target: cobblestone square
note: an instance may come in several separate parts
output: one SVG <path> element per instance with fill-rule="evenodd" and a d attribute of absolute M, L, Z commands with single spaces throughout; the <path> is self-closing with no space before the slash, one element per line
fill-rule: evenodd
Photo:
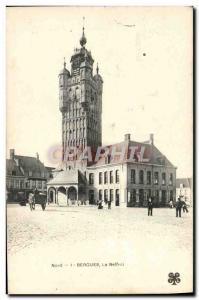
<path fill-rule="evenodd" d="M 126 293 L 139 293 L 143 291 L 148 292 L 155 292 L 157 284 L 161 285 L 162 291 L 175 292 L 192 290 L 192 284 L 190 279 L 192 272 L 192 210 L 187 214 L 183 214 L 181 218 L 175 218 L 175 209 L 154 209 L 154 216 L 148 217 L 146 208 L 117 208 L 99 210 L 95 207 L 68 207 L 48 206 L 44 212 L 40 206 L 36 204 L 36 210 L 31 212 L 28 206 L 22 207 L 15 205 L 8 205 L 7 212 L 7 237 L 8 259 L 8 287 L 10 292 L 41 294 L 70 293 L 100 293 L 102 287 L 103 293 L 117 293 L 122 290 Z M 179 272 L 181 277 L 181 283 L 174 286 L 168 283 L 168 272 Z"/>

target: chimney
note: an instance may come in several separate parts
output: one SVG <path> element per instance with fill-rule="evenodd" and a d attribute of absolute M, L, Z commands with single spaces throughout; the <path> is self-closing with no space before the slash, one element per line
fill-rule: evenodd
<path fill-rule="evenodd" d="M 153 146 L 154 142 L 154 134 L 151 133 L 150 136 L 150 142 Z"/>
<path fill-rule="evenodd" d="M 130 141 L 131 139 L 131 135 L 129 134 L 125 134 L 124 137 L 125 142 L 126 141 Z"/>
<path fill-rule="evenodd" d="M 14 160 L 15 154 L 15 150 L 14 149 L 10 149 L 10 159 Z"/>
<path fill-rule="evenodd" d="M 38 162 L 39 160 L 39 155 L 37 151 L 36 156 Z"/>

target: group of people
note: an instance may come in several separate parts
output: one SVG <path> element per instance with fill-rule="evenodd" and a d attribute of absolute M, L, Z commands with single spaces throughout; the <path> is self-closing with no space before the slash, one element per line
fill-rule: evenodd
<path fill-rule="evenodd" d="M 99 209 L 103 209 L 102 200 L 99 200 L 97 204 L 98 208 Z M 108 209 L 111 209 L 111 202 L 113 202 L 109 199 L 106 203 L 108 205 Z"/>
<path fill-rule="evenodd" d="M 186 202 L 183 200 L 183 196 L 179 196 L 177 200 L 175 205 L 176 213 L 176 217 L 181 217 L 181 212 L 183 208 L 183 212 L 189 213 L 188 212 L 188 210 Z M 153 199 L 151 198 L 149 198 L 147 208 L 148 206 L 148 216 L 152 216 L 153 214 L 153 206 L 154 208 Z M 173 201 L 170 201 L 169 206 L 170 204 L 170 208 L 173 208 L 174 206 Z"/>
<path fill-rule="evenodd" d="M 177 200 L 175 205 L 176 213 L 176 217 L 181 217 L 181 212 L 183 208 L 183 212 L 189 213 L 188 212 L 188 210 L 186 202 L 184 201 L 182 196 L 179 196 Z M 154 204 L 153 199 L 151 196 L 148 200 L 147 206 L 148 212 L 148 216 L 153 216 L 153 212 Z M 103 209 L 103 201 L 101 200 L 99 200 L 97 204 L 98 209 Z M 108 205 L 108 209 L 111 209 L 111 202 L 110 200 L 105 203 Z M 173 200 L 171 205 L 171 203 L 169 203 L 171 209 L 172 208 L 174 207 Z"/>

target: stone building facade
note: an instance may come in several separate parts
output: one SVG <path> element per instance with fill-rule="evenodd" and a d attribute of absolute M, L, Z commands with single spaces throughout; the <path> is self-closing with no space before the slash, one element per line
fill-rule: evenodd
<path fill-rule="evenodd" d="M 114 206 L 125 206 L 130 207 L 137 206 L 141 207 L 147 205 L 147 201 L 149 197 L 153 197 L 156 206 L 167 206 L 170 200 L 175 201 L 176 195 L 175 187 L 176 185 L 176 169 L 164 155 L 156 148 L 152 137 L 150 143 L 140 143 L 132 141 L 131 142 L 130 135 L 127 135 L 128 139 L 121 143 L 109 146 L 108 148 L 116 147 L 117 149 L 118 156 L 110 156 L 110 159 L 103 157 L 95 164 L 87 168 L 87 172 L 89 195 L 89 200 L 94 203 L 98 200 L 106 201 L 110 198 Z M 129 155 L 131 149 L 135 149 L 133 160 Z M 138 156 L 143 151 L 143 157 Z M 124 156 L 121 157 L 124 148 Z"/>
<path fill-rule="evenodd" d="M 29 193 L 36 189 L 40 192 L 46 192 L 47 188 L 47 182 L 52 176 L 52 172 L 53 168 L 49 167 L 45 167 L 43 163 L 40 160 L 37 152 L 36 157 L 23 156 L 15 154 L 15 150 L 11 148 L 10 153 L 10 158 L 6 160 L 6 184 L 7 202 L 19 202 L 21 193 L 27 199 Z"/>
<path fill-rule="evenodd" d="M 93 75 L 93 65 L 94 61 L 90 52 L 85 47 L 87 41 L 84 32 L 84 27 L 83 32 L 80 42 L 81 49 L 76 49 L 70 60 L 71 64 L 71 72 L 67 71 L 65 60 L 63 69 L 59 75 L 59 107 L 62 114 L 62 146 L 63 152 L 61 164 L 54 173 L 54 178 L 47 183 L 48 191 L 48 197 L 50 201 L 59 204 L 62 195 L 62 203 L 68 204 L 72 203 L 85 204 L 85 203 L 96 204 L 100 199 L 106 203 L 110 198 L 114 206 L 124 206 L 128 207 L 137 206 L 145 206 L 149 197 L 152 196 L 157 206 L 166 206 L 171 199 L 175 201 L 176 187 L 176 167 L 155 147 L 153 135 L 150 135 L 150 140 L 143 143 L 132 141 L 130 135 L 126 134 L 123 142 L 113 145 L 102 147 L 102 96 L 103 80 L 100 74 L 97 66 L 95 75 Z M 85 155 L 78 155 L 79 152 Z"/>

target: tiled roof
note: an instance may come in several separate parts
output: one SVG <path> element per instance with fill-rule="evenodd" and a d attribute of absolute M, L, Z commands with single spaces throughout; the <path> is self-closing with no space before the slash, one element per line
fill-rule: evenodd
<path fill-rule="evenodd" d="M 37 172 L 45 172 L 46 170 L 46 169 L 43 163 L 38 159 L 34 157 L 25 156 L 15 155 L 15 160 L 18 160 L 19 164 L 23 169 L 26 173 L 28 171 Z"/>
<path fill-rule="evenodd" d="M 24 176 L 23 171 L 19 166 L 17 166 L 16 162 L 14 160 L 10 159 L 6 159 L 6 169 L 7 175 L 20 176 Z"/>
<path fill-rule="evenodd" d="M 113 153 L 112 151 L 116 151 L 114 153 L 116 153 L 112 158 L 111 154 L 109 157 L 109 163 L 106 156 L 102 157 L 98 160 L 94 164 L 90 165 L 91 167 L 98 166 L 110 163 L 117 163 L 132 162 L 132 158 L 135 162 L 143 162 L 147 164 L 154 164 L 167 166 L 174 167 L 174 166 L 167 158 L 167 157 L 162 154 L 155 146 L 148 143 L 142 143 L 134 141 L 123 141 L 123 142 L 111 145 L 109 145 L 103 148 L 109 148 L 109 153 Z M 140 160 L 140 153 L 143 152 L 143 161 Z M 135 150 L 133 158 L 132 157 L 131 156 L 133 152 L 132 149 L 136 149 Z M 117 155 L 117 152 L 122 153 L 124 153 L 124 157 L 119 154 Z"/>
<path fill-rule="evenodd" d="M 54 185 L 69 184 L 78 184 L 78 170 L 74 169 L 76 170 L 65 170 L 58 172 L 58 174 L 51 180 L 46 184 L 50 185 Z"/>
<path fill-rule="evenodd" d="M 46 168 L 44 165 L 38 158 L 34 157 L 16 155 L 15 154 L 14 159 L 7 159 L 7 163 L 6 168 L 7 175 L 11 175 L 13 174 L 12 172 L 16 173 L 18 177 L 19 176 L 26 176 L 26 177 L 38 179 L 47 177 L 48 173 L 51 173 L 51 168 Z"/>

